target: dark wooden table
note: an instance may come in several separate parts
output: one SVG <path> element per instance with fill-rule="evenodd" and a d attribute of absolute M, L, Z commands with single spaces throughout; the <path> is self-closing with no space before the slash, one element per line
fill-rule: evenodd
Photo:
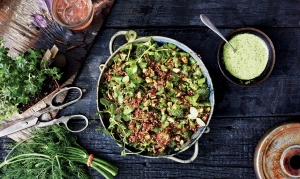
<path fill-rule="evenodd" d="M 199 1 L 195 0 L 133 0 L 123 1 L 115 1 L 108 17 L 101 28 L 85 63 L 76 78 L 73 85 L 86 89 L 84 96 L 79 102 L 65 109 L 60 111 L 59 115 L 76 114 L 84 114 L 92 121 L 87 130 L 77 135 L 79 143 L 90 152 L 117 165 L 119 169 L 118 179 L 142 178 L 235 178 L 252 179 L 256 177 L 254 172 L 253 161 L 255 148 L 259 140 L 266 131 L 277 123 L 293 119 L 299 120 L 300 108 L 300 1 L 272 0 L 249 1 L 245 0 L 224 0 L 220 1 L 210 0 Z M 98 66 L 106 61 L 109 56 L 108 44 L 111 36 L 118 31 L 132 29 L 140 36 L 160 35 L 175 39 L 183 43 L 202 56 L 202 60 L 208 69 L 214 85 L 216 103 L 210 125 L 211 130 L 208 134 L 204 134 L 199 140 L 199 155 L 192 163 L 182 164 L 166 159 L 151 159 L 133 155 L 129 155 L 124 157 L 120 155 L 122 148 L 118 147 L 112 138 L 96 130 L 101 124 L 96 114 L 97 110 L 96 100 L 97 82 L 100 73 Z M 273 41 L 276 51 L 276 61 L 274 69 L 269 78 L 260 85 L 252 87 L 242 87 L 231 83 L 223 76 L 217 65 L 217 49 L 221 39 L 209 29 L 203 25 L 199 18 L 202 13 L 207 15 L 225 35 L 234 29 L 242 27 L 255 27 L 266 33 Z M 1 141 L 1 159 L 9 151 L 3 150 L 3 144 L 12 140 L 4 137 Z M 193 153 L 193 147 L 179 155 L 182 158 L 189 158 Z M 90 171 L 97 178 L 102 178 L 96 172 Z"/>

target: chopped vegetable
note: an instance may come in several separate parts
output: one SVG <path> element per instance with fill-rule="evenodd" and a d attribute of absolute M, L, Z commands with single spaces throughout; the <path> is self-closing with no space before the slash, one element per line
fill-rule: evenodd
<path fill-rule="evenodd" d="M 86 151 L 76 142 L 76 137 L 70 134 L 68 130 L 63 126 L 52 125 L 52 126 L 34 131 L 31 137 L 21 142 L 18 142 L 11 150 L 0 165 L 1 173 L 0 177 L 3 179 L 20 178 L 41 178 L 45 179 L 76 178 L 84 179 L 90 177 L 84 165 L 87 165 L 93 168 L 105 177 L 105 178 L 110 179 L 118 173 L 118 168 L 112 164 L 101 159 L 88 155 Z"/>
<path fill-rule="evenodd" d="M 135 40 L 137 36 L 137 33 L 134 31 L 131 30 L 127 32 L 125 37 L 128 42 L 131 42 Z"/>
<path fill-rule="evenodd" d="M 137 149 L 136 152 L 154 155 L 165 154 L 180 150 L 185 144 L 191 140 L 192 134 L 198 131 L 203 125 L 204 127 L 210 113 L 210 105 L 209 98 L 210 90 L 202 73 L 197 63 L 188 53 L 184 52 L 175 45 L 170 43 L 162 44 L 155 42 L 150 36 L 146 42 L 133 42 L 126 45 L 122 49 L 113 59 L 115 63 L 104 72 L 104 80 L 101 89 L 102 96 L 99 101 L 105 108 L 101 113 L 108 113 L 110 117 L 108 131 L 119 144 Z M 122 100 L 118 100 L 121 96 Z M 122 154 L 126 153 L 123 150 Z M 117 78 L 121 80 L 114 80 Z"/>

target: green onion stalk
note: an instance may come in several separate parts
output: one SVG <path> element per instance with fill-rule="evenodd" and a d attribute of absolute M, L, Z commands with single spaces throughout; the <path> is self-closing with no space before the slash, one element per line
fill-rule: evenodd
<path fill-rule="evenodd" d="M 83 150 L 76 148 L 72 147 L 68 147 L 66 153 L 66 157 L 71 161 L 78 162 L 83 164 L 87 164 L 90 168 L 91 167 L 97 171 L 101 174 L 106 178 L 112 178 L 117 175 L 118 169 L 117 167 L 102 159 L 93 157 L 93 155 L 89 155 Z"/>

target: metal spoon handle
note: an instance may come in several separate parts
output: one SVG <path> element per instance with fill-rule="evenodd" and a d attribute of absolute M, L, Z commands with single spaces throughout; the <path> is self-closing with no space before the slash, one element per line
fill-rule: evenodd
<path fill-rule="evenodd" d="M 233 51 L 235 51 L 234 47 L 229 43 L 226 39 L 219 31 L 215 26 L 209 19 L 208 17 L 203 14 L 201 14 L 200 17 L 201 21 L 208 27 L 218 35 L 228 44 L 229 44 Z"/>

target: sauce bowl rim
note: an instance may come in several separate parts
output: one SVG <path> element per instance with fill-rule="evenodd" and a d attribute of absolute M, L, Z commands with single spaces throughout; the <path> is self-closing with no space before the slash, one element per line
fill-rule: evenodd
<path fill-rule="evenodd" d="M 228 41 L 235 36 L 239 34 L 245 33 L 249 33 L 254 35 L 258 37 L 263 40 L 266 44 L 268 48 L 269 52 L 268 61 L 266 66 L 263 72 L 257 77 L 253 79 L 249 80 L 242 80 L 233 76 L 225 67 L 225 65 L 222 56 L 223 50 L 224 44 L 225 46 L 225 41 L 223 41 L 219 44 L 217 56 L 218 65 L 222 73 L 228 80 L 237 85 L 246 87 L 253 86 L 257 85 L 265 81 L 270 75 L 273 70 L 275 63 L 275 49 L 273 44 L 270 38 L 263 32 L 262 31 L 252 27 L 242 27 L 244 28 L 239 28 L 232 31 L 225 36 L 225 37 Z"/>

